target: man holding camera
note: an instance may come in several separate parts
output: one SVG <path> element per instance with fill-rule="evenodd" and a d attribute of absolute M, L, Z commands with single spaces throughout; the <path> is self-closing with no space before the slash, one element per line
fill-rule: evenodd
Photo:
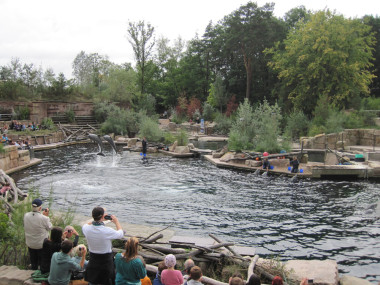
<path fill-rule="evenodd" d="M 112 240 L 124 238 L 124 233 L 118 219 L 113 215 L 106 215 L 104 208 L 100 207 L 95 207 L 92 212 L 93 221 L 82 226 L 82 231 L 86 238 L 90 254 L 88 264 L 85 275 L 85 280 L 93 284 L 102 284 L 111 285 L 115 277 L 114 274 L 114 267 L 112 249 Z M 104 220 L 110 220 L 116 225 L 116 230 L 113 229 L 104 225 Z"/>
<path fill-rule="evenodd" d="M 44 209 L 41 214 L 42 206 L 42 202 L 39 198 L 32 200 L 32 212 L 29 212 L 24 215 L 24 227 L 26 244 L 27 244 L 29 252 L 32 270 L 37 270 L 41 262 L 41 257 L 44 239 L 48 238 L 50 229 L 53 227 L 48 216 L 49 214 L 49 208 Z"/>

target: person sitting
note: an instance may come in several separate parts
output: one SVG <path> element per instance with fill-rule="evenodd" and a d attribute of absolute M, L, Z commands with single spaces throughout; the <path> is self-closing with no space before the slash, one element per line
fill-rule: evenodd
<path fill-rule="evenodd" d="M 153 285 L 163 285 L 161 281 L 161 275 L 163 270 L 166 269 L 167 269 L 167 267 L 165 263 L 165 261 L 161 261 L 158 266 L 158 268 L 155 279 L 153 281 Z"/>
<path fill-rule="evenodd" d="M 6 192 L 10 190 L 11 189 L 12 189 L 9 182 L 5 183 L 4 185 L 0 190 L 0 194 L 3 196 L 5 196 Z"/>
<path fill-rule="evenodd" d="M 5 145 L 9 144 L 9 138 L 8 138 L 6 133 L 4 133 L 2 137 L 2 141 L 4 145 L 5 143 Z"/>
<path fill-rule="evenodd" d="M 265 157 L 263 162 L 262 169 L 268 171 L 270 168 L 270 163 L 267 157 Z"/>
<path fill-rule="evenodd" d="M 257 277 L 257 275 L 253 273 L 248 280 L 249 281 L 245 284 L 248 285 L 261 285 L 261 281 L 259 277 L 258 275 Z"/>
<path fill-rule="evenodd" d="M 52 257 L 51 262 L 50 273 L 48 279 L 49 285 L 68 285 L 73 271 L 81 270 L 84 266 L 86 251 L 85 246 L 83 249 L 82 258 L 79 266 L 69 255 L 73 248 L 73 242 L 69 240 L 66 240 L 62 242 L 61 248 L 62 252 L 55 252 Z"/>
<path fill-rule="evenodd" d="M 72 258 L 77 264 L 81 264 L 80 263 L 82 259 L 84 251 L 85 252 L 87 252 L 87 249 L 85 245 L 84 244 L 80 244 L 75 247 L 74 248 L 72 252 L 73 256 Z M 83 269 L 86 269 L 88 262 L 89 261 L 85 259 Z"/>
<path fill-rule="evenodd" d="M 182 272 L 185 282 L 184 285 L 186 285 L 188 280 L 191 280 L 189 279 L 190 277 L 190 272 L 191 268 L 195 266 L 194 261 L 191 259 L 187 259 L 184 264 L 184 270 Z"/>
<path fill-rule="evenodd" d="M 76 247 L 78 243 L 79 238 L 79 234 L 78 233 L 75 229 L 75 228 L 69 225 L 70 226 L 66 226 L 64 230 L 64 239 L 68 239 L 75 235 L 74 241 L 73 242 L 73 246 Z"/>
<path fill-rule="evenodd" d="M 125 245 L 125 252 L 116 254 L 114 263 L 116 268 L 116 285 L 132 285 L 141 284 L 141 279 L 145 278 L 147 273 L 143 263 L 138 256 L 138 246 L 139 242 L 136 237 L 132 237 L 128 239 Z"/>
<path fill-rule="evenodd" d="M 145 277 L 140 280 L 141 281 L 141 285 L 152 285 L 152 283 L 149 277 L 146 275 Z M 144 260 L 141 256 L 138 256 L 138 257 L 143 263 L 145 270 L 146 268 L 146 264 Z"/>
<path fill-rule="evenodd" d="M 183 284 L 184 280 L 181 271 L 177 270 L 174 268 L 176 264 L 176 257 L 172 254 L 170 254 L 165 257 L 165 263 L 168 268 L 168 269 L 163 270 L 161 276 L 162 283 L 166 285 L 179 285 Z"/>
<path fill-rule="evenodd" d="M 299 163 L 298 158 L 295 156 L 294 156 L 292 161 L 289 163 L 293 166 L 292 167 L 291 173 L 298 173 Z"/>
<path fill-rule="evenodd" d="M 277 277 L 276 275 L 272 281 L 272 285 L 283 285 L 283 278 L 282 280 L 281 276 L 277 275 Z"/>
<path fill-rule="evenodd" d="M 202 285 L 201 281 L 202 277 L 202 273 L 201 268 L 197 266 L 193 266 L 190 270 L 190 280 L 187 281 L 187 284 L 190 285 Z"/>
<path fill-rule="evenodd" d="M 53 255 L 55 252 L 59 252 L 61 249 L 62 240 L 63 232 L 61 227 L 52 227 L 50 235 L 50 239 L 46 238 L 44 239 L 43 244 L 41 256 L 41 260 L 40 269 L 41 273 L 44 274 L 50 271 L 51 259 Z"/>
<path fill-rule="evenodd" d="M 19 141 L 15 141 L 14 145 L 19 149 L 21 149 L 21 144 L 20 146 Z"/>
<path fill-rule="evenodd" d="M 229 279 L 229 285 L 245 285 L 245 283 L 242 276 L 240 275 L 242 274 L 236 273 L 231 277 Z"/>

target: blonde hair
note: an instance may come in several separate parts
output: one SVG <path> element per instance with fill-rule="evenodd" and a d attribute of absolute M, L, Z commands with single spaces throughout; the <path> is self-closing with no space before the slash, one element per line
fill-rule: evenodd
<path fill-rule="evenodd" d="M 133 237 L 129 238 L 125 245 L 124 260 L 127 262 L 137 257 L 138 253 L 138 249 L 139 241 L 136 237 Z"/>

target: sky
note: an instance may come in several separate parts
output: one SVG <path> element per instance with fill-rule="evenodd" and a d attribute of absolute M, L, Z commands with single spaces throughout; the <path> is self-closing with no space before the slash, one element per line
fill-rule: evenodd
<path fill-rule="evenodd" d="M 128 22 L 137 22 L 141 20 L 151 24 L 155 29 L 156 38 L 163 36 L 172 42 L 179 37 L 188 41 L 197 35 L 202 36 L 206 27 L 211 20 L 214 24 L 224 17 L 248 2 L 240 0 L 194 0 L 190 1 L 178 0 L 105 0 L 0 0 L 0 66 L 9 65 L 12 59 L 18 58 L 22 64 L 27 63 L 43 69 L 52 68 L 56 74 L 63 72 L 67 78 L 72 78 L 72 63 L 76 56 L 82 51 L 108 56 L 110 61 L 119 64 L 128 62 L 133 63 L 134 59 L 133 51 L 127 39 Z M 327 8 L 347 17 L 361 17 L 368 14 L 376 16 L 380 14 L 380 0 L 361 0 L 360 2 L 351 0 L 279 0 L 265 1 L 257 0 L 257 4 L 261 6 L 268 2 L 275 2 L 274 15 L 282 18 L 286 12 L 293 8 L 303 5 L 308 9 L 315 11 Z"/>

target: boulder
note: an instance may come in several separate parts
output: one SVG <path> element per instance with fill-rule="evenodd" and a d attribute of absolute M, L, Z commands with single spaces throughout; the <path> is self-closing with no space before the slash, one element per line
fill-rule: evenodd
<path fill-rule="evenodd" d="M 138 140 L 137 138 L 130 138 L 128 141 L 128 147 L 132 147 L 136 146 L 136 144 Z"/>
<path fill-rule="evenodd" d="M 232 152 L 228 152 L 224 154 L 220 159 L 220 161 L 227 162 L 233 159 L 234 159 L 235 155 L 236 154 Z"/>
<path fill-rule="evenodd" d="M 189 143 L 188 145 L 189 149 L 195 149 L 195 147 L 193 143 Z"/>
<path fill-rule="evenodd" d="M 325 163 L 327 165 L 335 165 L 339 164 L 339 162 L 337 156 L 333 153 L 330 152 L 326 154 Z"/>
<path fill-rule="evenodd" d="M 288 167 L 290 163 L 290 160 L 288 159 L 269 159 L 270 164 L 275 167 Z"/>
<path fill-rule="evenodd" d="M 173 151 L 176 153 L 181 154 L 190 153 L 190 150 L 188 146 L 176 146 L 175 150 Z"/>
<path fill-rule="evenodd" d="M 169 151 L 174 152 L 178 144 L 178 141 L 176 141 L 169 147 Z"/>
<path fill-rule="evenodd" d="M 285 269 L 291 272 L 290 277 L 291 279 L 295 280 L 299 283 L 302 279 L 306 277 L 314 280 L 313 284 L 324 285 L 337 285 L 339 281 L 338 266 L 336 260 L 322 260 L 324 261 L 316 260 L 291 260 L 285 263 Z"/>
<path fill-rule="evenodd" d="M 252 167 L 259 167 L 263 164 L 262 163 L 261 161 L 251 160 L 246 160 L 245 163 L 245 165 Z"/>
<path fill-rule="evenodd" d="M 31 274 L 35 271 L 29 270 L 21 270 L 19 269 L 15 266 L 6 266 L 4 265 L 0 267 L 0 285 L 17 284 L 24 284 L 25 281 L 31 278 Z M 28 283 L 31 284 L 35 284 L 33 283 Z"/>
<path fill-rule="evenodd" d="M 339 281 L 340 285 L 370 285 L 371 283 L 369 281 L 355 277 L 351 276 L 342 276 Z"/>

